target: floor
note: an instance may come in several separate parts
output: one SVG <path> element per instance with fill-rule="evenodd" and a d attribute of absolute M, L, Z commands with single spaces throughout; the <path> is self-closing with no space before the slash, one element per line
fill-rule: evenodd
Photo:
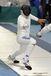
<path fill-rule="evenodd" d="M 8 27 L 6 23 L 5 25 L 3 24 L 4 25 L 0 24 L 0 59 L 12 69 L 21 76 L 51 76 L 51 53 L 47 51 L 39 46 L 36 45 L 34 49 L 33 47 L 32 53 L 30 57 L 30 63 L 32 67 L 32 70 L 31 71 L 26 69 L 22 63 L 16 64 L 12 64 L 14 63 L 8 60 L 8 56 L 14 52 L 15 50 L 19 49 L 19 46 L 17 42 L 16 41 L 16 32 L 15 34 L 16 28 L 15 30 L 16 26 L 15 28 L 13 24 L 10 25 L 12 26 L 8 25 Z M 24 54 L 21 55 L 15 59 L 23 60 L 22 59 L 24 56 Z M 13 28 L 10 27 L 12 27 L 13 25 Z"/>
<path fill-rule="evenodd" d="M 19 74 L 15 72 L 10 68 L 2 61 L 0 59 L 0 76 L 21 76 Z"/>

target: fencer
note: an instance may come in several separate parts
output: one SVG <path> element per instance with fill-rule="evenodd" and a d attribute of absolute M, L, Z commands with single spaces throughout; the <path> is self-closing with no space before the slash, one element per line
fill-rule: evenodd
<path fill-rule="evenodd" d="M 48 32 L 51 31 L 51 23 L 49 24 L 43 28 L 40 32 L 38 32 L 36 36 L 38 37 L 42 37 L 43 34 Z"/>
<path fill-rule="evenodd" d="M 17 56 L 18 56 L 25 52 L 26 51 L 25 57 L 23 59 L 23 63 L 28 70 L 31 70 L 32 68 L 29 63 L 29 57 L 32 51 L 32 48 L 35 47 L 36 41 L 36 40 L 31 37 L 30 36 L 30 25 L 31 19 L 32 19 L 39 22 L 41 25 L 41 23 L 47 21 L 44 19 L 39 19 L 31 14 L 29 13 L 31 13 L 31 9 L 30 6 L 26 5 L 23 5 L 21 8 L 21 14 L 18 18 L 17 24 L 18 22 L 18 26 L 17 30 L 18 28 L 17 33 L 17 42 L 18 42 L 20 46 L 19 50 L 15 51 L 11 56 L 10 54 L 8 58 L 14 62 L 15 63 L 19 63 L 19 61 L 15 59 L 16 57 Z"/>

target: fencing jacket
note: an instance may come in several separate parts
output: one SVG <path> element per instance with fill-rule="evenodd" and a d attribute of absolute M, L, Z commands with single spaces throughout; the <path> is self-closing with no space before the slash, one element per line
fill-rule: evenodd
<path fill-rule="evenodd" d="M 19 37 L 23 37 L 24 36 L 29 37 L 30 31 L 30 27 L 31 19 L 36 20 L 34 21 L 38 21 L 38 18 L 30 14 L 28 18 L 25 17 L 21 15 L 18 17 L 18 23 L 17 36 Z"/>

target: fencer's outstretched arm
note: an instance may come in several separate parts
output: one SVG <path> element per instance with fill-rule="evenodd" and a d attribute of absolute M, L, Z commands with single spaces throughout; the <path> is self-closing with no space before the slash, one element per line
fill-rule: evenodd
<path fill-rule="evenodd" d="M 31 14 L 30 15 L 31 19 L 35 20 L 36 21 L 41 24 L 47 21 L 45 20 L 47 19 L 40 19 L 36 17 Z"/>
<path fill-rule="evenodd" d="M 35 16 L 31 14 L 30 13 L 30 18 L 36 21 L 38 21 L 38 18 Z"/>
<path fill-rule="evenodd" d="M 37 33 L 37 37 L 41 37 L 43 34 L 48 32 L 51 31 L 51 22 L 50 24 L 44 27 L 41 31 Z"/>

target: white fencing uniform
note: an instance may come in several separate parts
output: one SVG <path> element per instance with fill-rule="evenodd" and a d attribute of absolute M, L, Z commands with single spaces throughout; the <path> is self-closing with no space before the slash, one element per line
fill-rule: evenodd
<path fill-rule="evenodd" d="M 41 34 L 47 33 L 47 32 L 51 31 L 51 22 L 49 25 L 44 27 L 41 31 Z"/>
<path fill-rule="evenodd" d="M 27 19 L 26 17 L 25 17 L 21 15 L 18 17 L 18 24 L 17 37 L 17 41 L 20 45 L 20 46 L 19 50 L 15 52 L 12 56 L 12 58 L 14 58 L 19 55 L 25 52 L 26 51 L 25 57 L 26 55 L 27 58 L 25 59 L 29 58 L 29 54 L 31 53 L 33 47 L 33 43 L 35 45 L 36 44 L 36 40 L 32 38 L 31 38 L 29 34 L 30 34 L 30 25 L 31 19 L 36 20 L 34 21 L 38 21 L 38 18 L 30 14 Z"/>
<path fill-rule="evenodd" d="M 41 37 L 43 34 L 48 32 L 51 31 L 51 23 L 49 24 L 47 25 L 49 26 L 46 26 L 39 32 L 37 34 L 38 37 Z"/>

